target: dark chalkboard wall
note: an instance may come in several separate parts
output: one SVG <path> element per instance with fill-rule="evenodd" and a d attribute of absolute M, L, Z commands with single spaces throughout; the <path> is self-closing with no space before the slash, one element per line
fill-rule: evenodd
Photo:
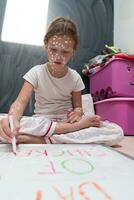
<path fill-rule="evenodd" d="M 88 62 L 89 59 L 101 53 L 103 49 L 105 44 L 112 45 L 113 43 L 113 0 L 49 0 L 48 23 L 56 16 L 68 16 L 72 18 L 77 23 L 79 31 L 80 37 L 80 44 L 75 56 L 70 62 L 70 66 L 78 71 L 81 75 L 84 81 L 86 88 L 83 93 L 89 93 L 88 84 L 88 79 L 82 75 L 81 70 L 84 64 Z M 43 63 L 47 61 L 46 55 L 42 47 L 2 42 L 0 39 L 0 112 L 7 112 L 11 104 L 15 99 L 18 94 L 23 82 L 22 76 L 34 65 Z M 0 0 L 0 35 L 1 33 L 4 15 L 6 4 L 6 0 Z M 32 114 L 33 108 L 34 98 L 32 98 L 25 112 L 26 115 Z"/>

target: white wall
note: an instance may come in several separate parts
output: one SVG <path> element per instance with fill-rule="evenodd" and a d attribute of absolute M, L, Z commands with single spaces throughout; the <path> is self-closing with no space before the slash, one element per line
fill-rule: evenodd
<path fill-rule="evenodd" d="M 134 54 L 134 0 L 114 0 L 114 46 L 121 49 L 127 53 Z"/>

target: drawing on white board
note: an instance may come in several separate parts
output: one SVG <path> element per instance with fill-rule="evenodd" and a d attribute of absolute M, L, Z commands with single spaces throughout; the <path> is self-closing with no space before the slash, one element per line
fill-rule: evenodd
<path fill-rule="evenodd" d="M 4 200 L 8 200 L 7 187 L 12 199 L 27 200 L 45 200 L 45 198 L 55 200 L 80 200 L 84 199 L 97 200 L 104 200 L 121 199 L 125 200 L 127 198 L 126 194 L 131 194 L 132 198 L 134 195 L 131 187 L 134 183 L 134 172 L 133 174 L 134 161 L 123 156 L 115 152 L 110 149 L 100 145 L 26 145 L 20 145 L 19 149 L 16 156 L 10 151 L 10 148 L 6 148 L 4 152 L 0 146 L 0 196 L 4 197 Z M 125 188 L 127 188 L 127 192 L 125 192 Z M 129 171 L 125 170 L 129 168 Z M 127 187 L 128 183 L 130 187 Z M 125 182 L 123 181 L 125 177 Z"/>

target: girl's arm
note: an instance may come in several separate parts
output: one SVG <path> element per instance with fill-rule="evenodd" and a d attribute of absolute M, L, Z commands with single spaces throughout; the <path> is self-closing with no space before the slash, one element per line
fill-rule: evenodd
<path fill-rule="evenodd" d="M 20 120 L 21 116 L 22 116 L 25 109 L 32 95 L 34 88 L 32 84 L 27 81 L 25 81 L 21 90 L 17 98 L 11 106 L 9 111 L 9 115 L 10 114 L 12 115 L 14 119 Z"/>
<path fill-rule="evenodd" d="M 72 92 L 72 99 L 73 111 L 69 113 L 68 118 L 68 122 L 73 123 L 80 120 L 83 113 L 82 104 L 82 102 L 81 91 L 77 91 L 79 92 Z"/>
<path fill-rule="evenodd" d="M 25 81 L 21 90 L 17 98 L 11 106 L 8 114 L 11 115 L 12 115 L 13 119 L 13 127 L 14 125 L 13 134 L 10 129 L 9 124 L 8 118 L 5 118 L 0 121 L 0 136 L 6 140 L 10 143 L 12 140 L 13 135 L 17 135 L 18 132 L 20 127 L 20 123 L 19 123 L 21 116 L 22 116 L 25 109 L 32 95 L 34 88 L 29 82 Z"/>

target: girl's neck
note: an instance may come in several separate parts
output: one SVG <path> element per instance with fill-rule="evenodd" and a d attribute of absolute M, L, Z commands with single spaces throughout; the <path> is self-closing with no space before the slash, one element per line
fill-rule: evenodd
<path fill-rule="evenodd" d="M 67 66 L 59 67 L 58 66 L 56 67 L 52 66 L 49 62 L 47 65 L 47 67 L 50 73 L 53 77 L 60 78 L 64 77 L 67 73 L 68 71 L 68 67 Z"/>

